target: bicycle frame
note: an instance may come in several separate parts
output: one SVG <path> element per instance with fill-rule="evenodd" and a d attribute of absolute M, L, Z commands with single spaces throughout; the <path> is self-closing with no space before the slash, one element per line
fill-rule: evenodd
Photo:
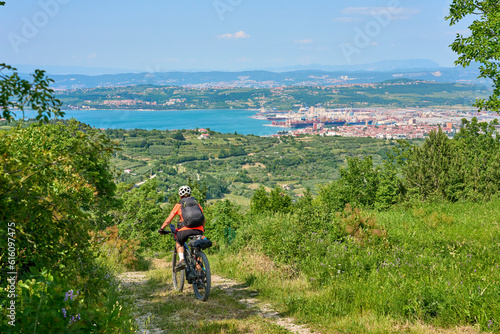
<path fill-rule="evenodd" d="M 184 243 L 184 259 L 186 263 L 186 268 L 177 272 L 174 268 L 177 261 L 177 248 L 174 248 L 173 252 L 172 267 L 172 278 L 175 290 L 182 291 L 184 284 L 184 280 L 193 285 L 193 289 L 195 293 L 196 298 L 200 300 L 206 301 L 209 296 L 211 288 L 211 277 L 208 259 L 201 249 L 194 247 L 189 247 L 188 243 Z"/>

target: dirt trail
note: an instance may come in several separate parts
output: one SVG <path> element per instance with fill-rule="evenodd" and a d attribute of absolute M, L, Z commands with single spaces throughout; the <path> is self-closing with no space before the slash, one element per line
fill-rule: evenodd
<path fill-rule="evenodd" d="M 247 329 L 245 320 L 255 323 L 256 316 L 271 326 L 275 326 L 280 333 L 315 334 L 303 325 L 295 324 L 293 319 L 280 316 L 270 305 L 262 302 L 258 298 L 258 293 L 239 283 L 216 275 L 212 275 L 212 290 L 210 299 L 206 302 L 195 301 L 191 285 L 186 282 L 184 292 L 180 293 L 172 290 L 170 272 L 172 267 L 166 261 L 155 259 L 152 270 L 144 272 L 127 272 L 119 275 L 124 295 L 128 297 L 135 308 L 136 321 L 139 327 L 138 333 L 172 333 L 172 324 L 178 325 L 179 329 L 195 326 L 194 322 L 208 324 L 218 320 L 237 322 L 230 324 L 240 328 L 245 327 L 241 332 L 260 333 L 266 332 L 260 327 L 251 325 Z M 199 312 L 190 320 L 185 318 L 182 308 L 183 304 L 192 309 L 195 303 L 200 303 L 201 309 L 207 309 L 207 313 Z M 172 305 L 176 305 L 176 309 L 171 311 L 168 317 L 172 321 L 164 324 L 166 311 Z M 220 333 L 226 333 L 223 328 Z M 231 307 L 231 303 L 237 305 Z M 225 309 L 222 305 L 227 305 Z"/>
<path fill-rule="evenodd" d="M 261 317 L 271 319 L 276 324 L 286 329 L 292 333 L 303 334 L 315 334 L 306 327 L 302 325 L 295 324 L 293 318 L 281 317 L 278 312 L 273 310 L 270 304 L 260 302 L 256 297 L 259 294 L 255 292 L 250 292 L 249 296 L 255 298 L 239 298 L 241 295 L 240 290 L 248 290 L 248 288 L 234 288 L 242 285 L 232 280 L 213 275 L 212 276 L 212 286 L 223 290 L 227 294 L 237 299 L 241 303 L 245 304 L 249 308 L 255 307 L 258 309 L 258 313 Z"/>

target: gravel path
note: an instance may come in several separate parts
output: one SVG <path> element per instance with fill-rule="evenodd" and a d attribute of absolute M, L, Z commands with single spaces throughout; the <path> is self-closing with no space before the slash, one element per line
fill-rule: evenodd
<path fill-rule="evenodd" d="M 216 275 L 212 275 L 212 291 L 221 290 L 230 297 L 245 305 L 247 309 L 253 309 L 260 317 L 265 318 L 275 324 L 284 328 L 291 333 L 302 334 L 315 334 L 303 325 L 294 324 L 294 319 L 280 316 L 279 313 L 272 309 L 271 305 L 261 302 L 256 298 L 259 293 L 251 291 L 240 283 Z M 144 297 L 144 289 L 149 280 L 149 272 L 126 272 L 119 275 L 122 287 L 133 300 L 136 307 L 140 307 L 149 303 L 151 301 Z M 136 314 L 136 321 L 139 327 L 138 333 L 154 334 L 159 333 L 166 333 L 166 331 L 155 327 L 149 320 L 154 314 L 148 313 L 146 314 Z M 155 260 L 155 266 L 160 265 L 163 267 L 171 265 L 167 263 Z M 186 284 L 185 294 L 193 293 L 190 285 Z M 197 319 L 204 321 L 208 321 L 211 319 Z"/>

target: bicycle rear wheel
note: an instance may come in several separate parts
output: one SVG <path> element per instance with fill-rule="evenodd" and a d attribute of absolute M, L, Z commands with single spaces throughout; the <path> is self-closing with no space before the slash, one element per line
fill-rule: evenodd
<path fill-rule="evenodd" d="M 197 299 L 205 301 L 209 298 L 211 286 L 211 277 L 210 268 L 207 256 L 203 252 L 199 251 L 197 253 L 195 266 L 196 280 L 193 284 L 193 288 L 195 295 Z"/>
<path fill-rule="evenodd" d="M 181 292 L 183 291 L 184 284 L 185 278 L 185 270 L 175 271 L 175 267 L 177 263 L 177 252 L 175 251 L 173 252 L 172 263 L 172 278 L 174 290 Z"/>

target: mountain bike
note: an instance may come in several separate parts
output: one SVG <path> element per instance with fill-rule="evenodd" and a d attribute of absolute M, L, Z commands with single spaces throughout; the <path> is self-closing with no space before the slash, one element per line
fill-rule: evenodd
<path fill-rule="evenodd" d="M 202 235 L 195 235 L 188 237 L 189 241 L 184 244 L 184 256 L 186 264 L 186 268 L 182 270 L 178 271 L 174 269 L 178 261 L 177 252 L 176 248 L 174 247 L 172 259 L 172 277 L 174 289 L 181 292 L 183 291 L 185 281 L 192 285 L 196 298 L 200 300 L 205 301 L 209 298 L 211 286 L 211 280 L 210 267 L 207 256 L 203 252 L 202 250 L 211 246 L 211 242 Z M 164 231 L 168 234 L 175 234 L 175 231 Z"/>

